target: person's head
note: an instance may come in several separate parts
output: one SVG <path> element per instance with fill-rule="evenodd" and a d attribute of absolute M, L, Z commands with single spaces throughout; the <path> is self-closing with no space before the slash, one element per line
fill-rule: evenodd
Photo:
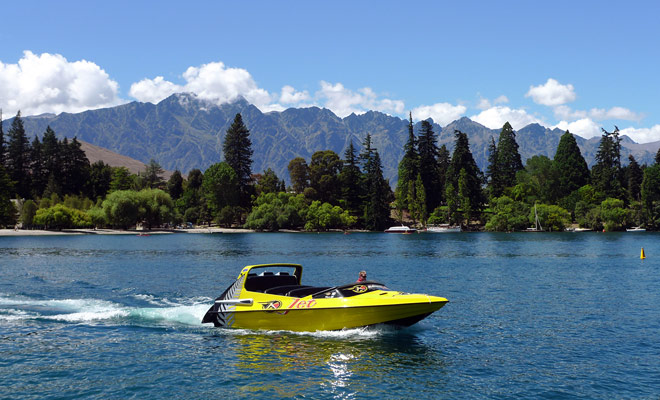
<path fill-rule="evenodd" d="M 366 280 L 367 276 L 366 271 L 363 270 L 359 272 L 359 278 L 365 280 Z"/>

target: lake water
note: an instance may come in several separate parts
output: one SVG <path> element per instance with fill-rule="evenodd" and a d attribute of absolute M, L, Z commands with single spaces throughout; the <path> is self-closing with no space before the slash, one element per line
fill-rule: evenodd
<path fill-rule="evenodd" d="M 0 237 L 0 398 L 313 398 L 364 399 L 517 398 L 659 398 L 660 386 L 660 233 L 542 233 L 498 234 L 480 233 L 393 235 L 373 233 L 339 234 L 251 234 L 180 234 L 143 237 L 110 236 Z M 415 326 L 398 332 L 384 329 L 312 333 L 270 332 L 223 330 L 199 323 L 212 301 L 235 279 L 244 264 L 288 262 L 304 264 L 303 283 L 317 285 L 354 282 L 360 269 L 366 269 L 371 280 L 380 281 L 397 290 L 428 293 L 448 298 L 450 303 Z M 640 248 L 644 247 L 648 259 L 640 260 Z"/>

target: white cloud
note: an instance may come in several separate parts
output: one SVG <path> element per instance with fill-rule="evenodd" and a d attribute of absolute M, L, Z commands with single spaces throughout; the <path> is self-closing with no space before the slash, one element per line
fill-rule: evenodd
<path fill-rule="evenodd" d="M 620 134 L 629 136 L 633 140 L 638 143 L 646 143 L 651 142 L 660 141 L 660 125 L 655 125 L 651 128 L 627 128 L 620 130 Z"/>
<path fill-rule="evenodd" d="M 620 120 L 639 121 L 644 117 L 642 115 L 634 112 L 626 108 L 620 107 L 613 107 L 608 110 L 594 108 L 589 111 L 590 118 L 591 117 L 598 120 L 606 120 L 615 119 Z"/>
<path fill-rule="evenodd" d="M 509 100 L 506 96 L 502 95 L 491 101 L 492 100 L 486 98 L 480 97 L 477 106 L 478 109 L 483 110 L 488 109 L 499 104 L 505 104 L 509 102 Z"/>
<path fill-rule="evenodd" d="M 388 99 L 379 99 L 377 94 L 370 88 L 367 87 L 360 89 L 356 92 L 346 88 L 340 83 L 332 84 L 325 81 L 320 81 L 321 88 L 316 94 L 316 96 L 326 108 L 330 109 L 337 115 L 341 117 L 346 117 L 352 113 L 361 114 L 367 111 L 372 110 L 388 113 L 401 114 L 404 110 L 404 101 Z"/>
<path fill-rule="evenodd" d="M 247 70 L 239 68 L 228 68 L 221 62 L 213 62 L 197 67 L 190 67 L 181 75 L 185 81 L 185 85 L 179 85 L 165 80 L 159 76 L 153 79 L 145 79 L 131 85 L 129 94 L 140 101 L 156 103 L 176 92 L 193 92 L 201 99 L 217 102 L 219 104 L 232 101 L 241 96 L 258 107 L 268 108 L 272 101 L 272 97 L 266 90 L 259 88 L 254 80 Z"/>
<path fill-rule="evenodd" d="M 428 106 L 422 106 L 412 109 L 412 117 L 417 120 L 424 120 L 428 118 L 432 118 L 434 122 L 444 126 L 460 118 L 466 112 L 466 106 L 458 105 L 455 106 L 448 103 L 438 103 Z"/>
<path fill-rule="evenodd" d="M 572 122 L 562 121 L 557 124 L 554 128 L 558 128 L 562 130 L 567 130 L 574 134 L 575 134 L 587 139 L 601 135 L 601 129 L 599 125 L 589 118 L 585 118 Z"/>
<path fill-rule="evenodd" d="M 166 82 L 162 76 L 158 76 L 153 79 L 144 79 L 136 83 L 132 84 L 129 93 L 129 95 L 137 99 L 142 102 L 146 102 L 157 103 L 163 99 L 175 93 L 183 91 L 182 87 L 171 82 L 167 81 Z"/>
<path fill-rule="evenodd" d="M 308 91 L 297 92 L 292 86 L 287 85 L 282 88 L 279 102 L 286 104 L 300 104 L 309 100 L 310 98 Z"/>
<path fill-rule="evenodd" d="M 529 114 L 524 109 L 514 109 L 504 106 L 495 106 L 483 111 L 476 115 L 471 116 L 470 119 L 492 129 L 500 129 L 508 121 L 515 130 L 520 129 L 532 123 L 538 123 L 543 124 L 543 122 L 534 116 Z"/>
<path fill-rule="evenodd" d="M 537 86 L 531 86 L 525 97 L 531 97 L 535 103 L 550 106 L 556 106 L 574 101 L 576 98 L 573 85 L 569 84 L 564 86 L 554 79 L 550 78 L 545 84 Z"/>
<path fill-rule="evenodd" d="M 44 53 L 38 55 L 26 50 L 17 64 L 0 64 L 0 104 L 6 115 L 13 115 L 20 109 L 24 115 L 32 115 L 44 113 L 77 112 L 91 109 L 114 106 L 123 102 L 118 97 L 118 84 L 109 78 L 108 74 L 95 63 L 84 60 L 69 62 L 63 55 Z"/>

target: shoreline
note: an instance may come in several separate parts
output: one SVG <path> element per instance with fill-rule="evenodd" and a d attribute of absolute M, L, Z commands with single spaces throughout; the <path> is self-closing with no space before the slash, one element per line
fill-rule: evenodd
<path fill-rule="evenodd" d="M 28 230 L 0 229 L 0 237 L 42 236 L 80 235 L 157 235 L 181 233 L 202 234 L 248 233 L 256 231 L 239 228 L 234 229 L 230 228 L 221 228 L 214 227 L 210 228 L 173 229 L 137 230 L 103 229 L 64 229 L 60 231 L 44 230 Z"/>

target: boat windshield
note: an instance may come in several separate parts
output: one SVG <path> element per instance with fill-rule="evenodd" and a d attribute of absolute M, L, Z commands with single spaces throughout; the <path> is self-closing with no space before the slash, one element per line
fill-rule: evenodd
<path fill-rule="evenodd" d="M 383 291 L 392 291 L 381 283 L 373 282 L 365 282 L 363 283 L 354 283 L 330 288 L 321 292 L 317 293 L 312 296 L 314 298 L 341 298 L 350 297 L 378 290 Z"/>

